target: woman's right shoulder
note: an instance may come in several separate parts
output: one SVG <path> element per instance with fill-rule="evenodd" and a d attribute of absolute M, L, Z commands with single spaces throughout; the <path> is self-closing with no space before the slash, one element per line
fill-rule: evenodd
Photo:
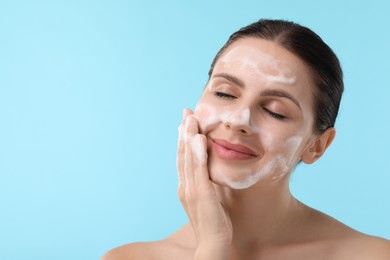
<path fill-rule="evenodd" d="M 192 259 L 193 253 L 194 252 L 192 248 L 189 248 L 175 242 L 170 239 L 159 240 L 161 241 L 147 242 L 140 242 L 127 244 L 110 250 L 106 254 L 102 256 L 101 260 L 140 260 L 138 259 L 147 260 L 152 260 L 159 259 L 157 260 L 186 259 Z"/>
<path fill-rule="evenodd" d="M 145 260 L 164 259 L 191 259 L 194 251 L 195 241 L 190 225 L 187 224 L 169 237 L 158 241 L 148 242 L 139 242 L 126 244 L 112 249 L 102 256 L 101 260 L 136 260 L 141 259 Z"/>

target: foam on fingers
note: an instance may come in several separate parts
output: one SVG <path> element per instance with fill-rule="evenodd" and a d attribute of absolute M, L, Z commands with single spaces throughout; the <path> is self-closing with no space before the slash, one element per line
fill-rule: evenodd
<path fill-rule="evenodd" d="M 204 142 L 203 144 L 203 139 L 201 135 L 200 134 L 196 134 L 198 135 L 193 136 L 190 141 L 191 143 L 191 148 L 194 155 L 197 161 L 198 162 L 202 164 L 205 163 L 206 159 L 206 148 Z"/>

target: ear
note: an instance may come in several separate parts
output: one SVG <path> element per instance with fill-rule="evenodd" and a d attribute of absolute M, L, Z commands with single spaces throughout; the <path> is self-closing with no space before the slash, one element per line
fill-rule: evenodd
<path fill-rule="evenodd" d="M 316 138 L 312 144 L 303 152 L 302 157 L 302 161 L 307 164 L 311 164 L 318 160 L 324 153 L 329 146 L 335 138 L 336 132 L 335 128 L 331 127 L 332 128 L 329 128 L 323 133 L 317 137 Z"/>

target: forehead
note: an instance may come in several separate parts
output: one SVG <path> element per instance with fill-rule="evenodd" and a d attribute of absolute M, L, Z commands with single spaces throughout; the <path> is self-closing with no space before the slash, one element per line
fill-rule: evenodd
<path fill-rule="evenodd" d="M 217 72 L 231 72 L 245 81 L 254 80 L 267 84 L 271 84 L 304 85 L 311 82 L 311 77 L 309 69 L 301 59 L 275 42 L 267 40 L 255 38 L 244 38 L 235 41 L 223 51 L 216 63 L 213 70 L 213 75 Z"/>

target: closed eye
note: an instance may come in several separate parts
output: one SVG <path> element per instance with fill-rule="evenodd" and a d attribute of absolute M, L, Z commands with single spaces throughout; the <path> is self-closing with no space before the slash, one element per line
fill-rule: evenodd
<path fill-rule="evenodd" d="M 276 113 L 270 110 L 265 107 L 263 107 L 263 110 L 271 116 L 276 119 L 281 120 L 285 120 L 287 117 L 283 115 Z"/>
<path fill-rule="evenodd" d="M 221 98 L 231 99 L 235 99 L 238 98 L 234 96 L 226 93 L 220 92 L 214 92 L 214 95 Z"/>

